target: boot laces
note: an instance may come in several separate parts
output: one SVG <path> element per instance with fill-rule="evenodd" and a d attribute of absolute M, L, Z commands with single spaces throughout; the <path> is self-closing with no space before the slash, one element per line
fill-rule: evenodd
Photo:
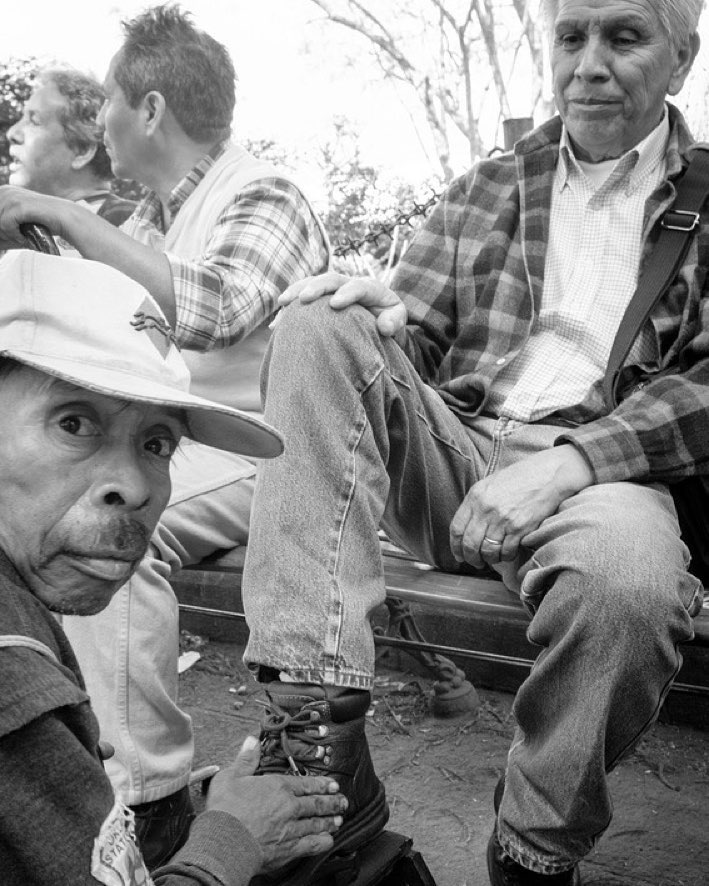
<path fill-rule="evenodd" d="M 289 713 L 273 701 L 257 699 L 258 703 L 264 707 L 264 713 L 261 728 L 261 760 L 259 766 L 260 772 L 275 771 L 281 772 L 287 767 L 293 775 L 301 776 L 308 775 L 314 761 L 321 762 L 313 753 L 313 748 L 323 756 L 327 749 L 318 743 L 323 736 L 317 723 L 320 719 L 320 712 L 304 707 L 294 714 Z"/>

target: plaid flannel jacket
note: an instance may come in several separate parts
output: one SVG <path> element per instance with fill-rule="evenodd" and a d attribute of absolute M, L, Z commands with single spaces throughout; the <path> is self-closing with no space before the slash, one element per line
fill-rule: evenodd
<path fill-rule="evenodd" d="M 558 116 L 539 127 L 517 144 L 513 152 L 483 161 L 451 185 L 400 262 L 392 286 L 403 299 L 409 313 L 405 351 L 423 379 L 437 390 L 449 407 L 468 423 L 484 409 L 490 385 L 501 368 L 516 356 L 527 339 L 541 299 L 552 190 L 562 125 Z M 578 426 L 561 433 L 556 443 L 571 442 L 585 454 L 599 482 L 626 480 L 671 482 L 697 473 L 709 473 L 709 301 L 706 297 L 709 254 L 709 214 L 705 207 L 699 232 L 695 237 L 682 270 L 651 316 L 660 363 L 624 367 L 621 382 L 624 400 L 608 415 L 599 380 L 578 405 L 549 417 L 548 421 L 567 420 Z M 669 105 L 671 131 L 667 156 L 668 178 L 645 204 L 643 257 L 647 255 L 657 237 L 656 222 L 675 197 L 674 179 L 686 165 L 692 138 L 679 110 Z"/>

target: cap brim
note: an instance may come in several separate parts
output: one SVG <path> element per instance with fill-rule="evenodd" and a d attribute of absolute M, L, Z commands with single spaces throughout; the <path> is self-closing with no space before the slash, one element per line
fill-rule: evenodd
<path fill-rule="evenodd" d="M 272 458 L 282 454 L 284 446 L 283 439 L 277 430 L 250 414 L 147 380 L 125 372 L 87 365 L 68 359 L 53 357 L 39 360 L 33 355 L 28 356 L 19 351 L 4 349 L 1 354 L 80 387 L 120 399 L 153 404 L 183 410 L 187 421 L 186 435 L 203 444 L 242 455 L 260 458 Z"/>

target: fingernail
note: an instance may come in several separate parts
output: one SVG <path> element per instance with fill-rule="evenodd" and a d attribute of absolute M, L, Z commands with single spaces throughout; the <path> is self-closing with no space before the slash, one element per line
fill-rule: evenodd
<path fill-rule="evenodd" d="M 340 815 L 338 815 L 334 817 L 333 821 L 336 827 L 340 827 L 343 823 L 343 817 Z"/>
<path fill-rule="evenodd" d="M 348 801 L 346 797 L 343 797 L 341 803 L 341 809 L 343 813 L 347 811 L 348 807 Z"/>
<path fill-rule="evenodd" d="M 249 751 L 253 750 L 257 748 L 259 743 L 258 738 L 252 735 L 248 735 L 244 740 L 242 747 L 242 751 Z"/>

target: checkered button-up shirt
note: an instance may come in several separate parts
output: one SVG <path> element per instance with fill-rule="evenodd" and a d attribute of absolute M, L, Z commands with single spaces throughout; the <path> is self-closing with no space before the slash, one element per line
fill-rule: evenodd
<path fill-rule="evenodd" d="M 488 409 L 497 414 L 522 421 L 537 421 L 554 412 L 582 401 L 589 388 L 603 376 L 617 328 L 636 286 L 642 247 L 642 227 L 645 202 L 663 181 L 669 125 L 666 117 L 644 141 L 609 167 L 610 175 L 596 186 L 577 162 L 565 129 L 551 199 L 550 237 L 546 258 L 541 306 L 527 341 L 518 357 L 503 367 L 491 387 Z M 652 329 L 646 328 L 637 339 L 635 356 L 649 366 L 657 355 Z"/>
<path fill-rule="evenodd" d="M 240 340 L 263 323 L 277 309 L 277 298 L 289 285 L 304 277 L 327 270 L 328 249 L 312 210 L 299 190 L 291 182 L 274 177 L 257 179 L 237 193 L 218 219 L 205 252 L 198 261 L 186 259 L 172 252 L 165 253 L 171 269 L 177 309 L 176 335 L 179 346 L 197 350 L 225 347 Z M 180 209 L 227 147 L 229 142 L 223 142 L 198 162 L 171 192 L 168 203 L 169 218 L 164 220 L 161 201 L 155 191 L 148 194 L 121 228 L 124 233 L 160 252 L 165 252 L 165 235 Z"/>
<path fill-rule="evenodd" d="M 425 382 L 431 384 L 465 423 L 490 407 L 490 394 L 499 374 L 523 351 L 542 305 L 553 185 L 556 179 L 562 123 L 555 117 L 522 140 L 512 153 L 481 162 L 475 169 L 453 182 L 399 264 L 392 286 L 403 298 L 410 316 L 405 350 Z M 557 439 L 574 443 L 589 460 L 598 482 L 618 480 L 673 480 L 709 469 L 709 299 L 705 298 L 709 260 L 709 217 L 705 212 L 680 274 L 652 313 L 648 328 L 657 348 L 657 358 L 650 367 L 632 358 L 620 378 L 626 399 L 609 415 L 603 400 L 601 378 L 590 384 L 580 400 L 553 413 L 548 420 L 564 419 L 579 425 Z M 645 203 L 642 225 L 642 256 L 652 248 L 657 236 L 656 222 L 676 195 L 672 181 L 684 168 L 692 138 L 679 111 L 668 105 L 670 132 L 665 156 L 666 178 Z M 642 389 L 633 386 L 645 372 L 678 367 L 680 373 L 650 379 Z"/>

